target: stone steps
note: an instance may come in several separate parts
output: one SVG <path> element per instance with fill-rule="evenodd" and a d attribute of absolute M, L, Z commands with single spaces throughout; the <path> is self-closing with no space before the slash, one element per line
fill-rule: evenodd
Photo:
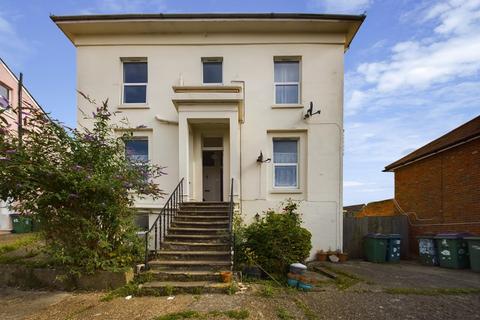
<path fill-rule="evenodd" d="M 169 261 L 173 260 L 178 261 L 196 261 L 201 260 L 205 261 L 210 260 L 221 260 L 219 259 L 229 260 L 231 252 L 227 251 L 173 251 L 161 250 L 157 255 L 157 259 L 163 261 Z"/>
<path fill-rule="evenodd" d="M 186 261 L 164 260 L 154 260 L 149 262 L 150 268 L 154 270 L 159 270 L 192 271 L 214 271 L 229 270 L 231 266 L 231 262 L 223 260 L 204 260 Z"/>
<path fill-rule="evenodd" d="M 183 242 L 179 241 L 171 242 L 167 241 L 162 244 L 162 249 L 176 251 L 182 250 L 183 251 L 226 251 L 230 250 L 230 244 L 226 243 L 204 242 Z"/>
<path fill-rule="evenodd" d="M 172 227 L 177 228 L 196 228 L 217 229 L 227 229 L 229 224 L 228 220 L 224 221 L 212 221 L 208 222 L 204 221 L 180 221 L 174 220 L 176 221 L 171 224 Z"/>
<path fill-rule="evenodd" d="M 209 281 L 190 281 L 186 282 L 170 281 L 153 281 L 140 285 L 140 294 L 147 295 L 175 295 L 181 293 L 199 294 L 206 293 L 226 293 L 231 284 Z"/>
<path fill-rule="evenodd" d="M 221 235 L 228 234 L 228 229 L 226 228 L 186 228 L 174 227 L 170 227 L 168 233 L 168 235 Z"/>
<path fill-rule="evenodd" d="M 229 230 L 229 204 L 222 202 L 186 202 L 181 205 L 170 226 L 164 241 L 161 245 L 161 249 L 154 255 L 154 259 L 149 262 L 149 272 L 154 280 L 141 285 L 141 293 L 149 294 L 208 293 L 224 293 L 231 285 L 222 283 L 220 272 L 231 270 L 231 249 L 230 244 L 231 236 Z"/>
<path fill-rule="evenodd" d="M 213 243 L 222 243 L 224 244 L 231 240 L 228 234 L 216 235 L 212 235 L 206 234 L 208 235 L 186 234 L 188 235 L 182 234 L 170 234 L 166 236 L 166 241 L 173 242 L 178 241 L 183 242 L 190 241 L 194 242 Z"/>
<path fill-rule="evenodd" d="M 182 282 L 193 281 L 221 281 L 220 272 L 208 271 L 184 271 L 172 270 L 168 271 L 156 270 L 151 270 L 147 272 L 155 281 L 178 281 Z"/>

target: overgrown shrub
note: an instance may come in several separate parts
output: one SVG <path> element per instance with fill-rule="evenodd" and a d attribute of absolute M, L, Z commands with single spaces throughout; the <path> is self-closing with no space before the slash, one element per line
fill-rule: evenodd
<path fill-rule="evenodd" d="M 114 115 L 109 110 L 107 101 L 97 107 L 91 118 L 93 125 L 91 129 L 84 128 L 80 130 L 70 129 L 55 121 L 49 119 L 42 113 L 33 108 L 28 108 L 24 122 L 25 132 L 21 144 L 15 131 L 7 125 L 4 110 L 0 111 L 0 190 L 0 199 L 9 200 L 17 211 L 23 214 L 31 214 L 37 216 L 42 222 L 42 231 L 47 242 L 48 251 L 55 262 L 66 267 L 74 273 L 91 273 L 97 270 L 116 270 L 129 266 L 136 261 L 141 253 L 140 244 L 133 221 L 134 213 L 132 209 L 134 198 L 148 196 L 155 199 L 163 194 L 154 180 L 163 174 L 162 168 L 146 163 L 131 163 L 126 159 L 124 141 L 132 136 L 132 131 L 124 131 L 119 135 L 111 124 L 111 119 Z"/>
<path fill-rule="evenodd" d="M 290 200 L 286 202 L 282 212 L 267 211 L 263 217 L 258 216 L 253 223 L 245 227 L 236 226 L 236 238 L 235 249 L 237 250 L 236 263 L 255 263 L 259 265 L 269 273 L 278 274 L 284 274 L 289 264 L 296 262 L 303 262 L 308 257 L 312 247 L 311 242 L 311 233 L 306 229 L 301 226 L 301 217 L 297 212 L 298 204 Z"/>

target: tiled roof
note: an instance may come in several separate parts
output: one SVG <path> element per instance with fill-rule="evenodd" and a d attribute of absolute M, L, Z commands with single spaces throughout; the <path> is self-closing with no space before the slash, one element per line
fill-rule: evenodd
<path fill-rule="evenodd" d="M 440 152 L 459 143 L 465 142 L 471 139 L 480 137 L 480 116 L 477 117 L 449 132 L 437 139 L 414 151 L 402 158 L 386 166 L 384 171 L 393 171 L 397 168 L 419 159 L 426 157 L 435 153 Z"/>

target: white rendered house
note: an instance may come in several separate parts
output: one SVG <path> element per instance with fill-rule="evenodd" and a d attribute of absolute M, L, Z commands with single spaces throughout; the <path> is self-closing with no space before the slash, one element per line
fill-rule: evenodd
<path fill-rule="evenodd" d="M 343 107 L 344 55 L 365 16 L 309 14 L 131 14 L 133 15 L 51 16 L 53 20 L 77 48 L 77 88 L 97 101 L 108 99 L 112 110 L 122 112 L 117 119 L 128 118 L 130 128 L 135 128 L 135 139 L 126 145 L 134 155 L 166 167 L 167 176 L 160 178 L 159 183 L 166 192 L 171 192 L 181 178 L 185 178 L 184 195 L 186 201 L 227 201 L 230 193 L 230 180 L 234 179 L 234 200 L 238 209 L 248 222 L 254 215 L 270 208 L 278 209 L 287 198 L 299 200 L 305 226 L 312 232 L 313 251 L 321 249 L 342 249 L 342 206 Z M 90 114 L 94 107 L 79 97 L 78 105 L 83 112 Z M 164 202 L 138 201 L 138 207 L 160 207 Z M 78 125 L 90 126 L 79 110 Z M 312 101 L 312 113 L 307 112 Z"/>

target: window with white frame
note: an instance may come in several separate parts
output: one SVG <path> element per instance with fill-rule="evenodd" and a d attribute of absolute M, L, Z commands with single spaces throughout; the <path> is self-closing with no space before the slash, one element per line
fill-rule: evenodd
<path fill-rule="evenodd" d="M 276 58 L 274 61 L 274 75 L 275 97 L 275 104 L 300 104 L 300 62 L 297 58 L 296 60 L 292 59 L 289 60 L 285 58 Z"/>
<path fill-rule="evenodd" d="M 298 188 L 298 139 L 280 138 L 273 138 L 273 168 L 274 188 Z"/>
<path fill-rule="evenodd" d="M 6 86 L 0 83 L 0 106 L 4 108 L 7 108 L 10 104 L 10 89 Z"/>
<path fill-rule="evenodd" d="M 146 61 L 132 61 L 125 60 L 123 63 L 123 104 L 141 104 L 146 103 L 148 78 L 147 63 Z"/>
<path fill-rule="evenodd" d="M 219 84 L 223 83 L 223 58 L 219 57 L 213 57 L 211 58 L 202 58 L 203 70 L 203 84 Z"/>
<path fill-rule="evenodd" d="M 148 153 L 148 137 L 133 137 L 130 139 L 125 141 L 125 155 L 128 160 L 132 163 L 139 164 L 148 162 L 149 158 Z"/>

